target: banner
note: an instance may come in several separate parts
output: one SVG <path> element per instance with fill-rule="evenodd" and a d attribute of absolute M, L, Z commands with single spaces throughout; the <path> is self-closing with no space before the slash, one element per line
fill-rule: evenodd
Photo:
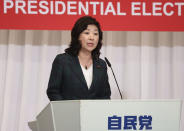
<path fill-rule="evenodd" d="M 0 0 L 0 29 L 11 29 L 46 30 L 70 30 L 75 22 L 78 18 L 85 15 L 89 15 L 95 17 L 99 21 L 101 25 L 103 30 L 118 31 L 184 31 L 184 0 Z"/>

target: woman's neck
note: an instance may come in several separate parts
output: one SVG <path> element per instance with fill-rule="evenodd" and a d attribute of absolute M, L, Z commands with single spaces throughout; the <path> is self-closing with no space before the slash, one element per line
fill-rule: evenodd
<path fill-rule="evenodd" d="M 90 61 L 92 58 L 91 52 L 84 51 L 80 51 L 78 56 L 80 56 L 78 57 L 85 61 Z"/>
<path fill-rule="evenodd" d="M 80 51 L 78 56 L 80 64 L 87 69 L 91 66 L 92 62 L 92 56 L 90 52 L 86 52 Z"/>

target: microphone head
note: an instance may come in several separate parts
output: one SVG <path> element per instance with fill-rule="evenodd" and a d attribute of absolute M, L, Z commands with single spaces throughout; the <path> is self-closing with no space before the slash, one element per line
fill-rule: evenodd
<path fill-rule="evenodd" d="M 111 64 L 105 56 L 105 60 L 108 66 L 111 67 Z"/>

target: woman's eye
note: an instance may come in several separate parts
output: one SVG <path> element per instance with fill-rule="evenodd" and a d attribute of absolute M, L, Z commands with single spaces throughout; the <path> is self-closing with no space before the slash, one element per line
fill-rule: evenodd
<path fill-rule="evenodd" d="M 94 35 L 98 35 L 98 33 L 94 33 Z"/>
<path fill-rule="evenodd" d="M 84 32 L 84 34 L 89 34 L 89 32 Z"/>

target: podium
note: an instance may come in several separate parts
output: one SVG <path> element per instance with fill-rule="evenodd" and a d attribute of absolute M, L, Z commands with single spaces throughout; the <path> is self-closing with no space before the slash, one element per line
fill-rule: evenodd
<path fill-rule="evenodd" d="M 49 103 L 41 112 L 36 118 L 36 121 L 32 122 L 29 122 L 29 127 L 34 131 L 118 131 L 116 130 L 123 131 L 134 131 L 132 130 L 141 131 L 179 131 L 180 120 L 181 110 L 181 100 L 72 100 L 70 101 L 54 101 Z"/>

